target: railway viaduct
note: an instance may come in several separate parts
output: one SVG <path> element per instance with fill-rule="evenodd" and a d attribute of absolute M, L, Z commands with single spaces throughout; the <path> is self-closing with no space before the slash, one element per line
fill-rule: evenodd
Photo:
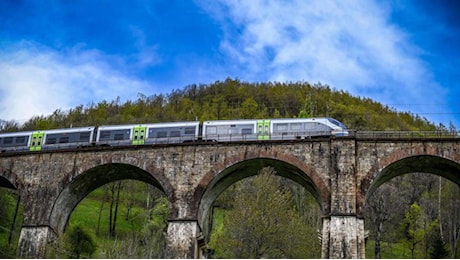
<path fill-rule="evenodd" d="M 365 246 L 363 208 L 366 202 L 366 197 L 382 184 L 392 178 L 406 173 L 421 172 L 439 175 L 460 185 L 460 138 L 376 138 L 350 137 L 292 141 L 232 143 L 198 143 L 158 146 L 147 146 L 44 152 L 30 154 L 0 155 L 0 186 L 16 189 L 24 206 L 23 224 L 19 241 L 18 258 L 43 258 L 45 244 L 64 231 L 72 210 L 91 191 L 109 182 L 125 179 L 134 179 L 154 185 L 163 191 L 171 203 L 168 227 L 168 258 L 202 258 L 200 238 L 208 236 L 205 223 L 210 205 L 221 192 L 237 181 L 256 174 L 264 166 L 273 166 L 279 175 L 289 178 L 304 186 L 318 200 L 323 218 L 322 237 L 322 258 L 365 258 Z"/>

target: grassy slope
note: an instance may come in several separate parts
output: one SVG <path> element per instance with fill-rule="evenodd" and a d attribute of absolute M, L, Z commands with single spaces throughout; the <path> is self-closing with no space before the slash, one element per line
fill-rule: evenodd
<path fill-rule="evenodd" d="M 70 217 L 68 231 L 70 226 L 78 225 L 84 228 L 94 239 L 97 245 L 97 250 L 93 257 L 99 258 L 103 258 L 107 257 L 107 251 L 124 242 L 128 243 L 132 241 L 137 242 L 140 234 L 144 225 L 149 219 L 149 210 L 140 205 L 146 194 L 142 191 L 136 190 L 135 198 L 136 202 L 131 211 L 129 220 L 125 219 L 127 208 L 125 203 L 126 192 L 120 192 L 120 200 L 117 217 L 116 233 L 116 237 L 113 238 L 109 236 L 109 214 L 110 202 L 104 202 L 100 220 L 100 234 L 96 235 L 101 204 L 104 194 L 103 188 L 99 188 L 94 191 L 78 204 Z"/>

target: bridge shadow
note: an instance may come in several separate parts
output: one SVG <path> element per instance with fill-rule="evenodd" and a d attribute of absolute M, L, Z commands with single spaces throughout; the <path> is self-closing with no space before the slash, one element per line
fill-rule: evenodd
<path fill-rule="evenodd" d="M 90 193 L 94 190 L 106 184 L 116 181 L 130 179 L 148 183 L 159 189 L 161 192 L 165 193 L 163 188 L 157 180 L 148 172 L 138 167 L 132 165 L 120 163 L 110 163 L 108 164 L 100 165 L 90 169 L 78 176 L 65 187 L 59 195 L 51 211 L 50 218 L 50 226 L 56 234 L 62 234 L 65 230 L 71 214 L 76 206 Z"/>

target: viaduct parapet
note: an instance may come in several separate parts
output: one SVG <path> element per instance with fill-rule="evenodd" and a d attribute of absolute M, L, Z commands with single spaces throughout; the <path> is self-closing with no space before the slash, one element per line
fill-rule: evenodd
<path fill-rule="evenodd" d="M 134 179 L 154 185 L 165 193 L 170 203 L 170 212 L 168 228 L 168 258 L 202 258 L 198 238 L 209 236 L 205 223 L 212 203 L 221 192 L 237 181 L 256 174 L 262 167 L 273 166 L 279 175 L 293 180 L 305 187 L 318 200 L 323 218 L 322 241 L 322 258 L 365 258 L 365 246 L 363 210 L 367 197 L 379 186 L 392 178 L 406 173 L 421 172 L 439 175 L 460 185 L 460 139 L 372 139 L 345 137 L 327 139 L 269 142 L 225 143 L 197 143 L 163 146 L 145 146 L 32 153 L 0 156 L 0 186 L 16 189 L 24 206 L 24 218 L 20 237 L 18 258 L 38 258 L 43 256 L 46 243 L 65 230 L 70 215 L 77 204 L 93 190 L 109 182 L 125 179 Z"/>

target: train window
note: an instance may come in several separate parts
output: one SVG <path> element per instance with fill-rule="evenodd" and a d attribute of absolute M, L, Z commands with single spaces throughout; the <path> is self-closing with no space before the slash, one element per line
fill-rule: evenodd
<path fill-rule="evenodd" d="M 109 140 L 111 135 L 111 131 L 101 131 L 100 134 L 100 139 L 103 140 Z"/>
<path fill-rule="evenodd" d="M 328 118 L 328 121 L 337 126 L 342 127 L 340 122 L 332 118 Z"/>
<path fill-rule="evenodd" d="M 291 130 L 300 130 L 301 128 L 301 123 L 292 123 L 291 126 Z"/>
<path fill-rule="evenodd" d="M 224 135 L 227 134 L 228 128 L 229 128 L 228 125 L 224 125 L 226 126 L 219 126 L 217 129 L 217 134 L 221 135 L 220 134 Z"/>
<path fill-rule="evenodd" d="M 170 133 L 170 137 L 180 137 L 180 131 L 171 131 Z"/>
<path fill-rule="evenodd" d="M 13 137 L 8 137 L 4 138 L 4 144 L 12 144 L 13 142 Z"/>
<path fill-rule="evenodd" d="M 114 140 L 124 140 L 124 134 L 120 133 L 116 133 L 114 136 Z"/>
<path fill-rule="evenodd" d="M 276 130 L 279 131 L 286 131 L 288 128 L 287 124 L 277 124 L 276 126 Z"/>
<path fill-rule="evenodd" d="M 193 127 L 186 127 L 184 130 L 184 134 L 187 135 L 194 135 L 195 133 L 195 128 Z"/>
<path fill-rule="evenodd" d="M 243 128 L 241 132 L 243 136 L 244 135 L 248 135 L 252 134 L 252 129 L 250 128 Z"/>
<path fill-rule="evenodd" d="M 234 129 L 230 128 L 229 127 L 228 132 L 229 135 L 238 134 L 238 129 Z"/>
<path fill-rule="evenodd" d="M 217 132 L 217 128 L 214 126 L 211 126 L 207 127 L 207 133 L 210 134 L 216 134 Z"/>
<path fill-rule="evenodd" d="M 56 138 L 47 138 L 46 143 L 49 144 L 55 144 L 56 142 Z"/>
<path fill-rule="evenodd" d="M 21 137 L 16 137 L 16 138 L 15 142 L 18 144 L 27 142 L 26 141 L 26 137 L 24 136 L 19 136 Z"/>
<path fill-rule="evenodd" d="M 69 138 L 67 135 L 66 137 L 62 137 L 59 139 L 59 143 L 69 143 Z"/>
<path fill-rule="evenodd" d="M 315 129 L 315 123 L 305 123 L 304 125 L 304 129 L 306 130 L 310 130 Z"/>
<path fill-rule="evenodd" d="M 159 131 L 157 134 L 157 138 L 166 138 L 167 136 L 167 132 L 165 131 Z"/>
<path fill-rule="evenodd" d="M 145 131 L 144 129 L 141 129 L 140 139 L 143 140 L 144 139 Z"/>
<path fill-rule="evenodd" d="M 90 132 L 84 132 L 80 133 L 79 141 L 89 141 L 90 137 Z"/>

